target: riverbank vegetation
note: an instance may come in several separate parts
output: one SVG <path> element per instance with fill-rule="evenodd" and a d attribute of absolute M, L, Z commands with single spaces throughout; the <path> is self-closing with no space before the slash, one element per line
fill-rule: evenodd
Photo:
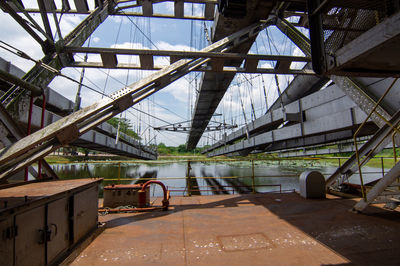
<path fill-rule="evenodd" d="M 171 146 L 167 146 L 163 143 L 157 144 L 158 159 L 155 161 L 145 161 L 124 157 L 105 154 L 100 154 L 92 151 L 88 153 L 85 149 L 77 148 L 78 153 L 72 154 L 66 154 L 60 155 L 55 154 L 45 157 L 49 163 L 67 163 L 74 162 L 97 161 L 123 161 L 129 163 L 146 163 L 148 164 L 160 162 L 175 161 L 206 161 L 210 162 L 215 161 L 242 161 L 244 162 L 253 160 L 258 161 L 263 161 L 268 164 L 278 164 L 290 166 L 300 166 L 309 167 L 328 166 L 337 167 L 345 162 L 353 153 L 348 153 L 321 155 L 309 157 L 296 157 L 288 158 L 279 156 L 279 153 L 265 154 L 251 154 L 244 157 L 240 156 L 232 157 L 221 156 L 217 157 L 209 158 L 201 152 L 208 147 L 197 148 L 189 152 L 184 144 L 175 147 Z M 369 167 L 380 168 L 384 168 L 388 169 L 394 166 L 395 162 L 394 158 L 394 153 L 392 149 L 386 149 L 377 155 L 365 165 Z M 400 154 L 400 149 L 398 149 L 396 154 Z"/>

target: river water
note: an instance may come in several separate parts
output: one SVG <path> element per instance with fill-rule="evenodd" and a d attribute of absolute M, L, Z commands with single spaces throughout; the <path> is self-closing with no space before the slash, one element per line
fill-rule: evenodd
<path fill-rule="evenodd" d="M 250 161 L 199 162 L 190 162 L 190 182 L 186 181 L 187 167 L 187 162 L 163 162 L 158 161 L 153 163 L 116 163 L 109 162 L 99 163 L 80 163 L 58 164 L 51 165 L 61 179 L 100 177 L 105 179 L 102 185 L 117 184 L 133 184 L 143 182 L 149 178 L 162 181 L 171 191 L 171 195 L 185 195 L 188 193 L 187 188 L 188 184 L 192 191 L 192 195 L 228 194 L 249 193 L 253 191 L 252 165 Z M 287 191 L 299 190 L 299 176 L 303 171 L 310 170 L 316 170 L 322 173 L 327 177 L 336 170 L 337 166 L 331 165 L 327 165 L 322 161 L 314 161 L 310 162 L 298 161 L 254 161 L 254 188 L 256 192 Z M 365 182 L 371 181 L 382 175 L 377 174 L 382 170 L 374 168 L 365 167 L 365 172 L 373 172 L 370 174 L 364 174 L 364 178 Z M 157 186 L 152 186 L 151 191 L 151 196 L 161 196 L 163 191 Z M 353 183 L 359 183 L 359 175 L 355 175 L 349 180 Z M 118 182 L 118 172 L 120 172 L 120 179 Z"/>

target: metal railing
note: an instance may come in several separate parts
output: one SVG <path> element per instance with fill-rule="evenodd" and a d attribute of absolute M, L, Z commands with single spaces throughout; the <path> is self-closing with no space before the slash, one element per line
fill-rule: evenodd
<path fill-rule="evenodd" d="M 194 192 L 211 192 L 215 193 L 222 192 L 222 193 L 227 192 L 233 194 L 238 190 L 234 188 L 246 188 L 250 187 L 245 185 L 239 186 L 226 186 L 228 185 L 215 186 L 209 185 L 211 186 L 192 186 L 189 191 L 188 187 L 168 186 L 167 187 L 169 191 L 174 192 L 181 192 L 185 195 L 186 192 L 186 196 L 191 196 L 193 191 Z M 292 190 L 282 190 L 282 185 L 280 184 L 261 184 L 252 186 L 255 190 L 256 187 L 278 187 L 279 189 L 280 190 L 272 191 L 267 191 L 270 192 L 277 192 L 281 193 L 285 191 L 294 191 Z M 253 190 L 252 193 L 258 193 L 254 190 Z"/>
<path fill-rule="evenodd" d="M 215 194 L 224 193 L 224 194 L 247 193 L 256 193 L 262 191 L 262 188 L 275 187 L 279 189 L 270 192 L 283 192 L 288 190 L 282 190 L 282 184 L 278 183 L 268 184 L 261 184 L 261 180 L 256 182 L 256 179 L 271 178 L 297 178 L 299 174 L 286 173 L 284 174 L 255 175 L 256 162 L 261 163 L 271 161 L 271 165 L 277 165 L 286 166 L 285 161 L 290 163 L 286 165 L 291 166 L 291 159 L 287 158 L 270 158 L 268 159 L 225 159 L 203 160 L 199 159 L 193 160 L 183 160 L 173 161 L 153 162 L 139 161 L 135 160 L 129 161 L 89 161 L 67 162 L 60 162 L 63 164 L 67 163 L 72 164 L 76 163 L 83 164 L 110 164 L 118 167 L 115 171 L 118 175 L 114 178 L 103 178 L 107 182 L 123 183 L 130 182 L 145 182 L 151 180 L 182 180 L 182 184 L 186 183 L 186 186 L 172 186 L 168 185 L 168 189 L 172 192 L 182 192 L 182 194 L 188 196 L 199 193 L 207 193 L 211 192 Z M 153 165 L 169 163 L 177 163 L 186 164 L 185 176 L 171 177 L 145 177 L 129 178 L 123 177 L 124 173 L 121 169 L 132 164 L 139 164 L 143 163 Z M 250 174 L 243 175 L 221 176 L 190 176 L 191 163 L 200 163 L 208 164 L 221 163 L 228 163 L 245 162 L 250 164 L 247 167 Z M 318 164 L 312 163 L 315 167 L 324 166 L 340 167 L 343 161 L 348 159 L 348 157 L 306 157 L 299 160 L 297 156 L 294 161 L 303 161 L 307 164 L 310 161 L 318 162 Z M 375 157 L 375 160 L 379 160 L 380 166 L 374 166 L 375 170 L 364 172 L 364 174 L 378 174 L 383 176 L 386 174 L 385 165 L 392 162 L 392 157 Z M 200 180 L 204 180 L 209 184 L 205 186 L 196 183 L 192 184 L 193 179 Z M 233 181 L 237 184 L 230 184 L 222 180 Z M 325 175 L 330 175 L 331 173 L 327 171 L 321 173 Z M 247 184 L 242 183 L 243 179 L 247 179 Z M 216 185 L 213 180 L 217 181 L 220 184 Z M 397 154 L 394 159 L 397 163 Z M 235 180 L 242 182 L 238 184 Z"/>
<path fill-rule="evenodd" d="M 357 163 L 361 186 L 362 197 L 366 200 L 366 195 L 363 177 L 362 173 L 362 169 L 361 169 L 363 165 L 370 157 L 384 140 L 384 138 L 373 147 L 364 157 L 362 161 L 360 161 L 360 156 L 358 148 L 357 140 L 357 136 L 361 130 L 366 124 L 370 117 L 374 114 L 376 115 L 389 126 L 393 130 L 387 134 L 392 133 L 392 138 L 394 154 L 395 162 L 397 162 L 396 150 L 395 143 L 395 133 L 400 132 L 396 125 L 392 125 L 392 123 L 385 118 L 376 110 L 380 105 L 380 104 L 393 87 L 396 82 L 397 82 L 398 78 L 396 78 L 386 90 L 380 98 L 375 104 L 373 108 L 367 116 L 363 122 L 358 128 L 354 134 L 353 138 Z M 384 169 L 381 174 L 384 176 Z M 383 170 L 383 165 L 382 167 Z M 382 163 L 383 164 L 383 160 Z"/>

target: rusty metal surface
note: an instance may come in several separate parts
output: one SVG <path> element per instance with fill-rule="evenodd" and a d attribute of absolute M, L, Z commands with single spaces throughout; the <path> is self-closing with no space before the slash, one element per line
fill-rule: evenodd
<path fill-rule="evenodd" d="M 1 264 L 4 265 L 13 265 L 13 241 L 14 243 L 13 235 L 15 234 L 14 225 L 14 220 L 13 216 L 3 220 L 0 219 L 0 235 L 1 239 L 0 244 L 0 252 Z"/>
<path fill-rule="evenodd" d="M 98 220 L 98 185 L 87 189 L 74 195 L 73 226 L 74 226 L 73 235 L 73 242 L 76 243 L 91 232 L 97 228 Z"/>
<path fill-rule="evenodd" d="M 398 254 L 400 246 L 400 213 L 396 211 L 388 211 L 376 206 L 369 207 L 367 215 L 350 213 L 348 210 L 355 204 L 355 200 L 341 199 L 331 196 L 322 200 L 305 200 L 295 193 L 277 194 L 226 195 L 186 197 L 172 197 L 170 211 L 166 212 L 159 211 L 147 213 L 102 215 L 99 221 L 106 222 L 105 231 L 94 240 L 75 260 L 71 265 L 107 265 L 111 264 L 128 265 L 262 265 L 301 265 L 346 264 L 351 263 L 359 265 L 398 265 L 400 261 Z M 161 204 L 160 197 L 156 203 Z"/>
<path fill-rule="evenodd" d="M 41 206 L 16 216 L 15 219 L 15 224 L 18 228 L 18 232 L 15 238 L 15 265 L 45 265 L 45 229 L 44 231 L 45 223 L 45 207 Z"/>
<path fill-rule="evenodd" d="M 103 179 L 84 179 L 80 180 L 68 180 L 30 183 L 6 188 L 0 190 L 0 224 L 0 265 L 44 265 L 56 263 L 71 246 L 72 241 L 76 243 L 81 240 L 93 230 L 97 228 L 98 222 L 98 184 Z"/>
<path fill-rule="evenodd" d="M 54 199 L 66 193 L 72 193 L 92 186 L 102 181 L 102 179 L 96 178 L 89 179 L 61 180 L 55 181 L 31 183 L 24 185 L 1 189 L 0 190 L 0 216 L 16 208 L 27 206 L 38 203 L 44 200 L 49 200 Z"/>
<path fill-rule="evenodd" d="M 105 185 L 104 190 L 121 190 L 128 189 L 126 190 L 133 189 L 139 189 L 137 190 L 141 189 L 142 185 L 140 184 L 125 184 L 121 185 L 112 185 L 106 186 Z"/>
<path fill-rule="evenodd" d="M 142 184 L 128 184 L 126 185 L 112 185 L 104 187 L 103 198 L 104 196 L 103 208 L 114 208 L 122 206 L 131 206 L 140 207 L 140 189 L 142 189 Z M 148 187 L 144 192 L 144 205 L 147 206 L 150 204 L 150 191 Z"/>
<path fill-rule="evenodd" d="M 56 259 L 58 255 L 67 250 L 69 246 L 69 235 L 68 210 L 69 212 L 68 198 L 63 198 L 48 204 L 47 224 L 51 232 L 50 236 L 50 240 L 47 244 L 47 262 L 50 264 Z"/>

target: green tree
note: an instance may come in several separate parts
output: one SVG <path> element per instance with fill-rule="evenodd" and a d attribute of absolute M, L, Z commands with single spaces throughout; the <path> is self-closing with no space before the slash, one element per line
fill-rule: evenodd
<path fill-rule="evenodd" d="M 180 153 L 184 153 L 188 151 L 186 145 L 184 144 L 182 144 L 178 146 L 178 152 Z"/>
<path fill-rule="evenodd" d="M 133 138 L 139 140 L 141 139 L 136 132 L 133 131 L 132 126 L 132 125 L 129 119 L 123 118 L 114 117 L 110 119 L 106 122 L 108 123 L 117 129 L 118 127 L 119 122 L 120 124 L 120 131 Z"/>

